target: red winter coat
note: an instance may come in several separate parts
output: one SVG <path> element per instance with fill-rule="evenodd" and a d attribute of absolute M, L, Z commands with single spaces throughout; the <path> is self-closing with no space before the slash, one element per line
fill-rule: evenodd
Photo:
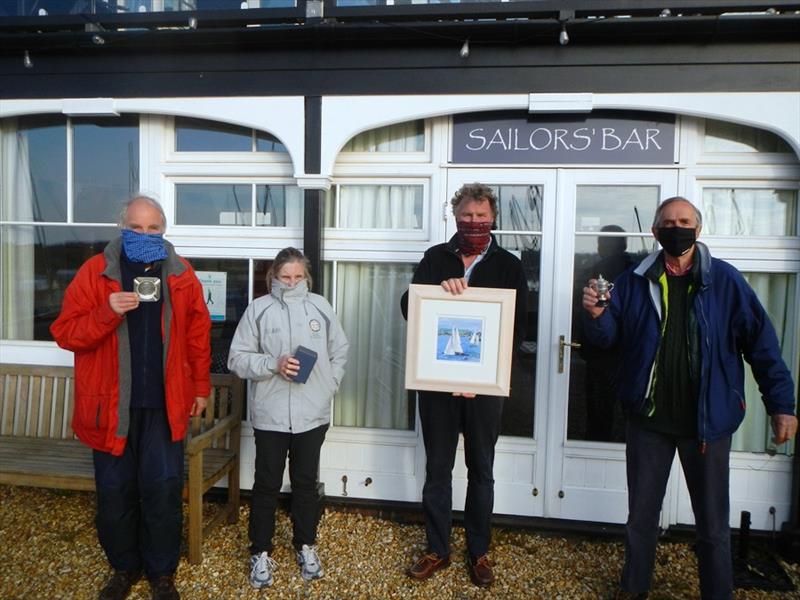
<path fill-rule="evenodd" d="M 109 243 L 104 252 L 93 257 L 84 263 L 67 289 L 60 314 L 49 330 L 60 347 L 74 352 L 75 370 L 75 402 L 72 425 L 73 431 L 82 442 L 93 449 L 119 455 L 123 453 L 128 434 L 131 379 L 130 361 L 139 359 L 130 355 L 127 321 L 112 310 L 108 302 L 110 293 L 122 291 L 120 269 L 121 237 Z M 162 262 L 162 279 L 166 284 L 162 289 L 162 334 L 165 352 L 165 404 L 173 441 L 182 440 L 185 436 L 192 407 L 196 397 L 207 397 L 210 393 L 210 319 L 200 284 L 192 268 L 187 261 L 176 254 L 171 244 L 164 242 L 169 256 Z"/>

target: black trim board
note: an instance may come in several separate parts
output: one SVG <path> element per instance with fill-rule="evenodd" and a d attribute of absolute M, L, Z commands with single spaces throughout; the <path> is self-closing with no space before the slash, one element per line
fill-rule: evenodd
<path fill-rule="evenodd" d="M 460 43 L 451 42 L 449 46 L 433 45 L 411 48 L 383 47 L 368 50 L 311 48 L 295 50 L 257 48 L 197 49 L 147 53 L 116 48 L 91 49 L 72 53 L 29 51 L 34 68 L 24 68 L 21 54 L 0 54 L 0 98 L 251 96 L 290 95 L 312 96 L 360 95 L 585 92 L 608 93 L 684 92 L 771 92 L 800 90 L 800 44 L 775 42 L 703 44 L 581 46 L 577 47 L 539 46 L 524 47 L 473 44 L 469 60 L 459 58 Z"/>

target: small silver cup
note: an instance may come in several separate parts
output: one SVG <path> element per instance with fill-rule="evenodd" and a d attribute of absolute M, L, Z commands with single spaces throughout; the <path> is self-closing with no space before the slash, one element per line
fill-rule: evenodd
<path fill-rule="evenodd" d="M 607 307 L 609 303 L 608 294 L 613 288 L 614 284 L 603 278 L 602 274 L 599 274 L 595 282 L 592 286 L 598 294 L 598 299 L 595 306 L 602 308 Z"/>

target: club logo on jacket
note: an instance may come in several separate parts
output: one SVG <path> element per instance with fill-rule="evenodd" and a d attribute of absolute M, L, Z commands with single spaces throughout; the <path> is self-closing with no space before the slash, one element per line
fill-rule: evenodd
<path fill-rule="evenodd" d="M 319 332 L 321 329 L 321 325 L 319 321 L 315 319 L 311 319 L 309 322 L 309 326 L 312 332 Z"/>

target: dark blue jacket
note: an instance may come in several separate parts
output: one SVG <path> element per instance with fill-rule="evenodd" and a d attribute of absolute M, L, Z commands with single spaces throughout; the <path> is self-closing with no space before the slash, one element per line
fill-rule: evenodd
<path fill-rule="evenodd" d="M 704 244 L 697 242 L 694 261 L 699 263 L 699 282 L 691 309 L 690 322 L 696 323 L 699 343 L 699 360 L 698 435 L 701 442 L 712 442 L 735 432 L 744 417 L 745 411 L 743 358 L 750 364 L 768 414 L 794 414 L 794 389 L 790 374 L 782 358 L 776 333 L 763 307 L 741 274 L 730 264 L 712 257 Z M 605 348 L 617 345 L 621 358 L 616 384 L 617 395 L 626 410 L 639 414 L 647 414 L 650 407 L 648 392 L 661 339 L 662 302 L 660 285 L 651 279 L 654 264 L 661 261 L 660 252 L 656 252 L 617 279 L 609 307 L 595 320 L 586 314 L 586 335 L 592 343 Z"/>

